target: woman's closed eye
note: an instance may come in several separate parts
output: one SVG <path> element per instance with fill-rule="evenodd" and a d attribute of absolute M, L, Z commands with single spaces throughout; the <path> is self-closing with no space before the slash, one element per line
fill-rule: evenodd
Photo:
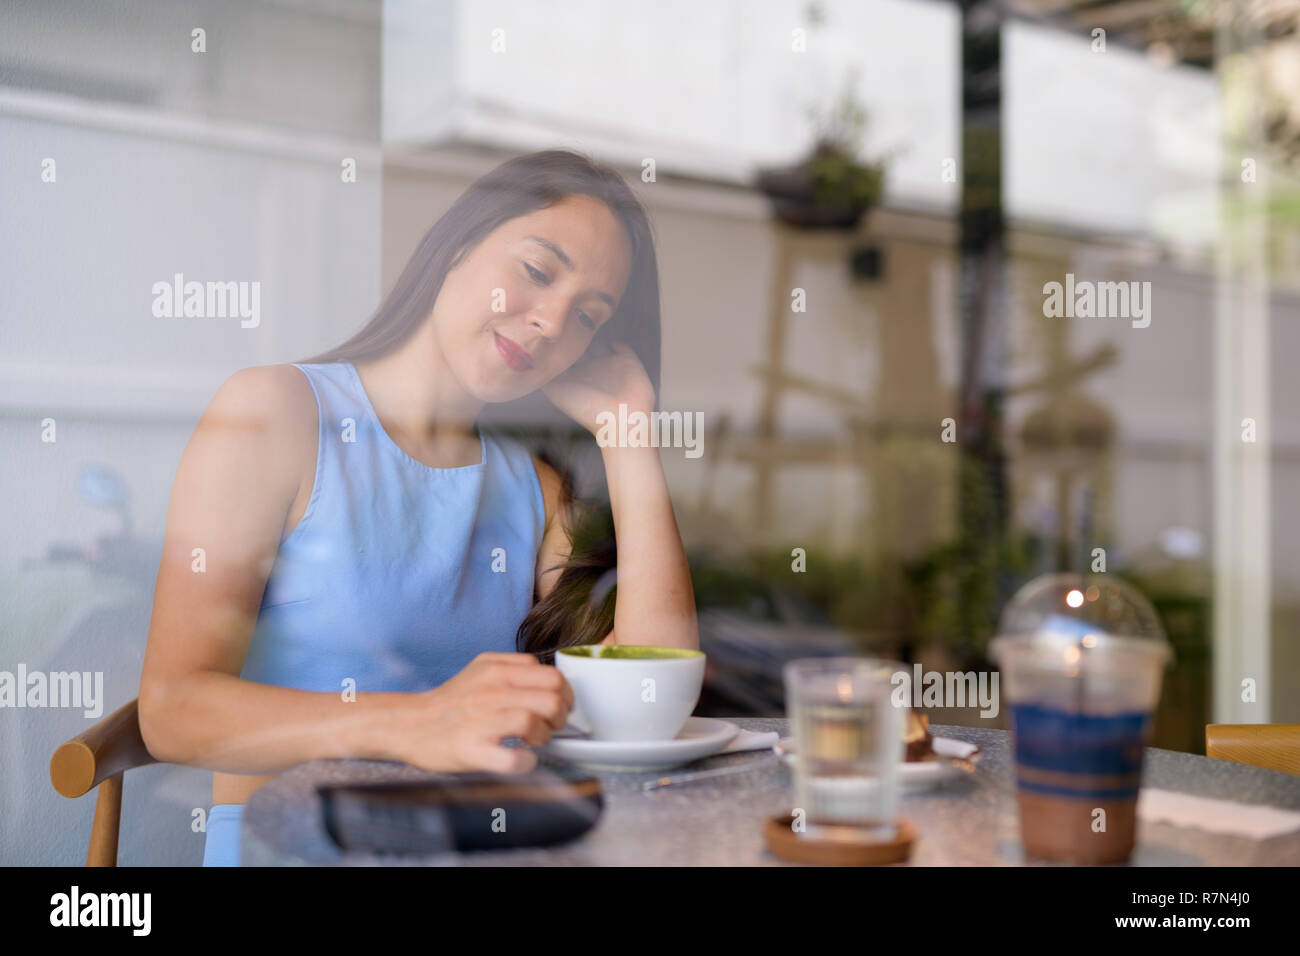
<path fill-rule="evenodd" d="M 545 274 L 527 262 L 523 263 L 530 275 L 537 284 L 544 286 L 549 284 L 549 279 Z M 589 329 L 594 330 L 597 325 L 596 321 L 584 312 L 579 311 L 578 315 L 580 319 Z"/>

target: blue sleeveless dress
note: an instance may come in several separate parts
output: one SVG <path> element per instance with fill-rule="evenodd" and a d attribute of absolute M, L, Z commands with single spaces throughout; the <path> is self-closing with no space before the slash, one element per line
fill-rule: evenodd
<path fill-rule="evenodd" d="M 295 364 L 309 378 L 318 406 L 318 450 L 314 488 L 301 521 L 282 543 L 269 576 L 241 678 L 260 683 L 320 692 L 415 692 L 434 688 L 459 672 L 480 652 L 516 652 L 516 630 L 532 606 L 535 565 L 544 527 L 544 501 L 530 452 L 515 441 L 480 430 L 480 463 L 456 468 L 434 469 L 411 458 L 385 433 L 352 363 Z M 242 804 L 213 805 L 206 824 L 204 866 L 238 865 Z"/>

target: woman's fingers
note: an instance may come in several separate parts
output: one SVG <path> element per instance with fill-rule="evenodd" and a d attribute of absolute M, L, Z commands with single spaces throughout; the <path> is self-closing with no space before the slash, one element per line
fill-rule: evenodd
<path fill-rule="evenodd" d="M 534 747 L 545 745 L 551 738 L 552 732 L 565 726 L 574 698 L 572 688 L 555 667 L 542 664 L 531 654 L 486 652 L 475 657 L 463 678 L 459 675 L 444 686 L 451 694 L 441 712 L 456 715 L 459 761 L 481 769 L 505 773 L 521 773 L 531 771 L 538 763 L 536 755 L 526 748 L 502 746 L 500 742 L 507 737 L 517 738 Z"/>
<path fill-rule="evenodd" d="M 485 663 L 500 663 L 514 665 L 527 665 L 537 662 L 533 654 L 513 652 L 483 652 L 475 656 L 472 663 L 481 661 Z"/>
<path fill-rule="evenodd" d="M 521 689 L 513 688 L 500 691 L 495 700 L 494 714 L 504 711 L 522 710 L 532 714 L 552 728 L 558 730 L 565 726 L 570 707 L 562 696 L 551 690 Z"/>
<path fill-rule="evenodd" d="M 550 741 L 552 728 L 548 720 L 536 712 L 523 706 L 503 708 L 495 713 L 490 723 L 494 740 L 509 736 L 518 737 L 533 746 L 541 746 Z"/>
<path fill-rule="evenodd" d="M 503 669 L 497 676 L 511 688 L 553 690 L 559 692 L 570 708 L 574 705 L 574 695 L 571 687 L 556 667 L 539 663 L 531 654 L 503 655 L 516 657 L 520 660 L 508 662 L 512 665 L 509 669 Z M 526 666 L 516 666 L 521 663 Z"/>
<path fill-rule="evenodd" d="M 475 767 L 492 772 L 507 774 L 528 773 L 537 766 L 538 760 L 536 754 L 526 748 L 506 747 L 489 743 L 484 743 L 467 748 L 466 756 Z"/>

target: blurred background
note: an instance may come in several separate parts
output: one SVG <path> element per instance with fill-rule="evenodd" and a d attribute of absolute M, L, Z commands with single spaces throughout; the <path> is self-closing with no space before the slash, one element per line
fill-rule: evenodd
<path fill-rule="evenodd" d="M 196 422 L 220 383 L 240 367 L 293 361 L 342 341 L 368 318 L 426 230 L 472 180 L 515 154 L 566 145 L 619 168 L 647 207 L 658 235 L 664 333 L 662 408 L 704 415 L 704 455 L 661 454 L 690 556 L 709 667 L 701 715 L 780 714 L 782 663 L 806 655 L 869 652 L 940 671 L 984 671 L 999 612 L 1020 584 L 1044 572 L 1097 568 L 1135 582 L 1157 608 L 1174 647 L 1152 743 L 1203 754 L 1206 722 L 1300 722 L 1300 377 L 1287 364 L 1300 346 L 1300 3 L 1185 0 L 697 0 L 638 5 L 582 0 L 223 0 L 10 0 L 0 13 L 0 323 L 0 514 L 0 669 L 104 671 L 104 715 L 136 697 L 173 471 Z M 0 863 L 78 864 L 84 857 L 94 796 L 68 802 L 50 788 L 47 763 L 55 747 L 91 724 L 78 710 L 0 710 Z M 127 776 L 120 857 L 122 865 L 199 864 L 203 842 L 191 814 L 210 805 L 209 772 L 157 765 Z M 261 283 L 260 320 L 155 318 L 152 285 L 174 277 Z M 1150 282 L 1150 322 L 1045 315 L 1045 282 Z M 932 711 L 932 722 L 989 726 L 973 708 Z"/>

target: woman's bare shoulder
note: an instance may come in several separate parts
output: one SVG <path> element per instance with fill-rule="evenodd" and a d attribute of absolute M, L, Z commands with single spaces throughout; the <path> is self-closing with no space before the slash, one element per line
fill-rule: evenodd
<path fill-rule="evenodd" d="M 314 448 L 317 433 L 318 415 L 314 392 L 302 371 L 289 364 L 246 367 L 234 372 L 221 384 L 200 421 L 199 429 L 232 437 L 238 435 L 262 448 L 290 452 L 275 457 L 295 468 L 309 447 Z"/>
<path fill-rule="evenodd" d="M 208 408 L 208 412 L 219 411 L 224 420 L 279 431 L 297 432 L 308 420 L 315 426 L 317 414 L 314 392 L 302 371 L 289 364 L 246 367 L 233 373 L 219 387 Z"/>

